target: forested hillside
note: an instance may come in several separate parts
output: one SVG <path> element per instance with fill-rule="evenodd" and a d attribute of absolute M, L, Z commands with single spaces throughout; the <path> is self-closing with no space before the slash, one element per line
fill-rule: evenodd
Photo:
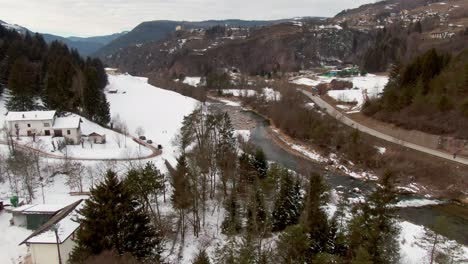
<path fill-rule="evenodd" d="M 410 63 L 404 66 L 397 63 L 393 67 L 389 81 L 380 99 L 366 103 L 364 113 L 382 120 L 391 122 L 410 129 L 416 129 L 438 134 L 452 134 L 460 138 L 468 138 L 468 49 L 454 57 L 431 50 L 416 58 Z"/>
<path fill-rule="evenodd" d="M 97 59 L 83 59 L 76 50 L 70 50 L 66 45 L 59 42 L 53 42 L 48 46 L 40 34 L 20 34 L 0 26 L 0 86 L 3 93 L 4 88 L 9 88 L 9 96 L 3 95 L 7 101 L 7 108 L 11 111 L 25 111 L 39 109 L 52 109 L 62 112 L 66 111 L 78 113 L 92 120 L 105 125 L 110 121 L 109 107 L 103 90 L 107 83 L 107 77 L 102 62 Z"/>

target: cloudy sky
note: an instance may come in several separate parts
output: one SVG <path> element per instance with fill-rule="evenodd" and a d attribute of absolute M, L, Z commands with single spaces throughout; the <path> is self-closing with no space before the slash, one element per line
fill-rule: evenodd
<path fill-rule="evenodd" d="M 364 3 L 373 2 L 373 0 L 230 0 L 0 0 L 0 19 L 9 23 L 22 25 L 34 31 L 57 34 L 64 36 L 86 36 L 101 35 L 130 30 L 143 21 L 158 20 L 179 20 L 196 21 L 210 19 L 225 19 L 229 18 L 252 19 L 257 20 L 287 18 L 299 16 L 332 16 L 344 9 L 356 7 Z"/>

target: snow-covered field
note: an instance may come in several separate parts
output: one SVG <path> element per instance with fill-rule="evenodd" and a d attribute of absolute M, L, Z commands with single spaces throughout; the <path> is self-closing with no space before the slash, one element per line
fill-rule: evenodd
<path fill-rule="evenodd" d="M 191 113 L 199 103 L 195 100 L 167 90 L 157 88 L 148 84 L 146 78 L 135 77 L 128 75 L 109 76 L 109 85 L 106 90 L 117 89 L 118 94 L 107 94 L 112 117 L 118 114 L 121 120 L 127 124 L 130 134 L 135 134 L 135 130 L 139 127 L 144 129 L 146 137 L 153 140 L 155 144 L 161 144 L 163 148 L 163 155 L 150 159 L 165 173 L 164 160 L 174 162 L 177 155 L 177 148 L 172 144 L 174 137 L 182 126 L 183 117 Z M 30 230 L 10 225 L 11 214 L 3 211 L 0 216 L 0 263 L 19 263 L 28 252 L 26 245 L 18 246 L 21 241 L 31 234 Z M 42 204 L 42 193 L 44 193 L 45 203 L 68 204 L 88 196 L 70 196 L 71 188 L 66 184 L 67 176 L 59 174 L 51 178 L 45 183 L 43 192 L 38 185 L 35 190 L 36 194 L 33 204 Z M 87 175 L 84 180 L 84 188 L 86 192 L 94 182 L 99 181 L 100 173 L 109 167 L 120 173 L 124 172 L 131 163 L 124 161 L 119 162 L 109 161 L 83 161 L 83 165 L 93 169 L 95 176 Z M 0 183 L 0 201 L 8 201 L 12 194 L 8 182 Z M 84 130 L 89 129 L 96 130 L 95 124 L 84 119 L 82 124 Z M 59 165 L 60 160 L 43 158 L 42 161 L 50 166 Z M 4 119 L 5 110 L 4 99 L 0 97 L 0 118 Z M 94 155 L 100 156 L 105 154 L 96 148 L 96 143 L 93 147 Z M 8 151 L 7 146 L 0 144 L 0 151 L 5 156 Z M 112 140 L 112 137 L 107 136 L 107 141 Z M 127 145 L 130 144 L 131 139 L 127 139 Z M 112 151 L 105 151 L 107 156 Z M 114 147 L 112 152 L 117 152 Z"/>
<path fill-rule="evenodd" d="M 302 77 L 290 80 L 290 82 L 296 84 L 301 85 L 312 86 L 316 86 L 322 83 L 329 83 L 335 79 L 344 81 L 348 81 L 353 83 L 353 89 L 343 90 L 332 90 L 327 92 L 328 95 L 334 99 L 339 102 L 348 103 L 355 103 L 354 109 L 360 109 L 365 99 L 365 93 L 369 98 L 373 98 L 378 96 L 382 93 L 385 86 L 388 82 L 388 76 L 380 76 L 372 74 L 368 74 L 365 76 L 360 76 L 344 78 L 318 76 L 313 79 L 312 78 Z"/>
<path fill-rule="evenodd" d="M 173 145 L 174 136 L 178 134 L 184 116 L 188 115 L 195 109 L 199 102 L 189 97 L 186 97 L 174 92 L 157 88 L 147 83 L 147 78 L 138 77 L 134 77 L 130 75 L 109 75 L 109 81 L 108 90 L 119 90 L 117 94 L 108 93 L 106 95 L 110 105 L 111 116 L 119 116 L 122 121 L 127 125 L 130 132 L 133 133 L 140 127 L 145 131 L 144 135 L 149 139 L 153 140 L 154 144 L 161 144 L 163 148 L 162 160 L 167 159 L 170 161 L 175 161 L 174 156 L 176 149 Z"/>

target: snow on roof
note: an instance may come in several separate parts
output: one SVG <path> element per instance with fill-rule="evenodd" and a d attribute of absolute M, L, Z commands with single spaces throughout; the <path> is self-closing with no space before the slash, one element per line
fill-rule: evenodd
<path fill-rule="evenodd" d="M 55 213 L 66 207 L 66 205 L 56 204 L 39 204 L 35 205 L 26 205 L 16 208 L 11 211 L 16 212 L 21 212 L 25 214 L 44 213 Z"/>
<path fill-rule="evenodd" d="M 78 128 L 81 120 L 79 116 L 73 115 L 74 116 L 63 117 L 59 117 L 55 119 L 53 126 L 53 128 L 58 129 L 74 128 Z"/>
<path fill-rule="evenodd" d="M 83 200 L 81 199 L 63 208 L 60 212 L 55 215 L 40 227 L 22 242 L 20 244 L 26 243 L 39 244 L 51 244 L 62 243 L 65 241 L 78 229 L 80 224 L 74 221 L 73 219 L 76 215 L 75 208 L 80 207 L 80 205 Z M 57 230 L 57 237 L 55 231 L 55 227 Z M 56 240 L 58 235 L 58 241 Z"/>
<path fill-rule="evenodd" d="M 12 212 L 20 212 L 24 211 L 24 210 L 34 206 L 35 205 L 28 204 L 27 205 L 23 205 L 13 209 Z"/>
<path fill-rule="evenodd" d="M 80 224 L 76 222 L 72 219 L 76 214 L 71 213 L 56 224 L 59 243 L 63 243 L 75 230 L 77 230 Z M 43 232 L 26 240 L 26 243 L 39 244 L 57 244 L 57 238 L 54 231 L 51 229 Z"/>
<path fill-rule="evenodd" d="M 8 121 L 13 121 L 26 120 L 30 121 L 35 120 L 49 120 L 53 119 L 56 113 L 56 111 L 35 111 L 17 112 L 9 111 L 7 115 L 5 120 Z"/>

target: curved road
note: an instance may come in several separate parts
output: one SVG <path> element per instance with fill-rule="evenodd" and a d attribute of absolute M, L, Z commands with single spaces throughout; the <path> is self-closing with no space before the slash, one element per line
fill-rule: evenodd
<path fill-rule="evenodd" d="M 319 97 L 314 95 L 310 92 L 305 91 L 301 89 L 299 90 L 302 92 L 313 101 L 316 105 L 325 110 L 329 114 L 344 124 L 357 129 L 363 132 L 376 137 L 387 141 L 393 143 L 438 157 L 454 162 L 460 163 L 468 166 L 468 159 L 460 156 L 454 159 L 452 155 L 448 153 L 437 150 L 412 143 L 393 137 L 358 123 L 346 116 L 331 105 Z"/>
<path fill-rule="evenodd" d="M 24 150 L 33 151 L 42 157 L 46 158 L 57 159 L 65 159 L 79 161 L 126 161 L 143 160 L 152 158 L 162 154 L 162 151 L 158 149 L 152 145 L 135 137 L 131 137 L 135 142 L 151 150 L 152 153 L 149 155 L 141 157 L 127 158 L 111 158 L 107 159 L 99 158 L 86 158 L 66 157 L 59 155 L 47 152 L 25 145 L 17 144 L 19 143 L 14 143 L 15 147 L 19 148 Z M 9 144 L 4 141 L 0 141 L 0 144 L 7 145 Z"/>

